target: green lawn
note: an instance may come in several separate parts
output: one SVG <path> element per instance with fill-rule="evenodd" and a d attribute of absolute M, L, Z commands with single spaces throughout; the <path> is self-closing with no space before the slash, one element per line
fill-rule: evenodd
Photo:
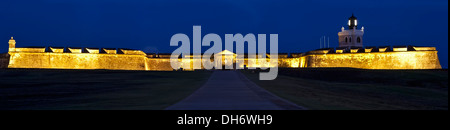
<path fill-rule="evenodd" d="M 50 70 L 28 69 L 0 69 L 0 109 L 98 109 L 147 109 L 156 110 L 163 109 L 183 99 L 202 86 L 210 76 L 211 72 L 207 71 L 183 72 L 157 72 L 135 71 L 92 70 Z"/>
<path fill-rule="evenodd" d="M 371 110 L 375 109 L 390 110 L 414 110 L 418 109 L 423 110 L 434 110 L 439 109 L 448 110 L 448 74 L 447 70 L 370 70 L 348 69 L 336 69 L 330 68 L 328 69 L 280 69 L 280 73 L 276 80 L 270 81 L 260 81 L 258 71 L 252 73 L 252 70 L 242 71 L 247 77 L 260 86 L 283 98 L 310 109 L 329 110 L 327 109 L 338 110 Z M 350 77 L 352 75 L 359 77 Z"/>

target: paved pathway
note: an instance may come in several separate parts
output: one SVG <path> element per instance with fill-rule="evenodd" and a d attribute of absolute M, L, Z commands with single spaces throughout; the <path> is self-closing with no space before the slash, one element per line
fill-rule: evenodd
<path fill-rule="evenodd" d="M 165 109 L 168 110 L 300 110 L 305 108 L 296 105 L 286 100 L 282 99 L 263 89 L 258 86 L 245 77 L 244 75 L 237 71 L 231 71 L 214 71 L 208 81 L 198 90 L 183 100 Z"/>

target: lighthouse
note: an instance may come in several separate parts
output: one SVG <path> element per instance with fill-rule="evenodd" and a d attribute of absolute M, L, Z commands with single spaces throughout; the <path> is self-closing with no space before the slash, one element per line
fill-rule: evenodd
<path fill-rule="evenodd" d="M 341 32 L 338 33 L 339 39 L 339 47 L 363 47 L 363 41 L 364 27 L 363 27 L 360 29 L 358 29 L 358 22 L 357 17 L 355 17 L 352 13 L 352 15 L 348 20 L 348 29 L 346 29 L 343 27 L 341 28 Z"/>

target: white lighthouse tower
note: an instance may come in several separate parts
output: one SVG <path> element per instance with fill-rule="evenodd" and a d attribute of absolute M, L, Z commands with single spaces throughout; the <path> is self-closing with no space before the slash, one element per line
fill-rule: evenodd
<path fill-rule="evenodd" d="M 364 27 L 358 30 L 357 28 L 358 26 L 358 22 L 356 17 L 352 14 L 348 21 L 348 30 L 345 30 L 345 28 L 343 26 L 341 32 L 338 33 L 339 39 L 339 47 L 363 47 L 363 41 Z"/>

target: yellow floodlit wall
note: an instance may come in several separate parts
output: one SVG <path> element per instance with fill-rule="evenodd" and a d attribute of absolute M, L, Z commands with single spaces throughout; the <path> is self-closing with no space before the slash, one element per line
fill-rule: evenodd
<path fill-rule="evenodd" d="M 9 52 L 9 63 L 8 68 L 35 68 L 58 69 L 101 69 L 124 70 L 141 70 L 164 71 L 171 71 L 173 70 L 170 64 L 170 58 L 149 58 L 143 54 L 139 55 L 125 54 L 107 54 L 85 53 L 71 53 L 35 52 Z M 404 52 L 377 52 L 355 53 L 344 53 L 322 54 L 311 54 L 296 58 L 278 58 L 278 67 L 285 68 L 325 67 L 346 67 L 368 69 L 441 69 L 441 68 L 438 58 L 437 51 L 408 51 Z M 277 66 L 272 64 L 267 60 L 267 64 L 261 64 L 255 59 L 244 58 L 244 65 L 247 67 L 272 67 Z M 179 59 L 183 64 L 193 66 L 193 59 L 183 61 Z M 193 69 L 184 69 L 188 71 Z"/>
<path fill-rule="evenodd" d="M 437 51 L 408 51 L 406 52 L 383 52 L 361 53 L 353 53 L 333 54 L 329 54 L 317 55 L 315 54 L 307 56 L 307 63 L 306 63 L 308 67 L 346 67 L 368 69 L 442 69 L 438 58 Z"/>
<path fill-rule="evenodd" d="M 166 54 L 160 55 L 148 55 L 139 50 L 118 49 L 124 54 L 118 54 L 116 49 L 110 49 L 102 48 L 107 53 L 101 53 L 97 48 L 85 48 L 90 53 L 83 53 L 81 48 L 68 48 L 70 53 L 64 52 L 64 48 L 54 48 L 50 47 L 51 52 L 45 52 L 45 48 L 15 48 L 15 41 L 10 40 L 10 46 L 8 54 L 2 56 L 2 59 L 9 59 L 9 61 L 1 60 L 0 68 L 6 66 L 9 68 L 34 68 L 57 69 L 100 69 L 123 70 L 140 70 L 163 71 L 173 71 L 170 62 L 170 55 Z M 414 47 L 414 51 L 408 51 L 407 48 L 394 48 L 392 52 L 386 47 L 380 47 L 378 52 L 372 52 L 372 49 L 365 49 L 364 52 L 360 52 L 356 49 L 352 49 L 350 53 L 337 50 L 335 54 L 329 50 L 317 50 L 302 54 L 292 54 L 292 57 L 288 57 L 288 55 L 284 54 L 278 56 L 278 64 L 270 63 L 268 57 L 265 63 L 258 62 L 258 59 L 252 58 L 244 58 L 244 63 L 241 67 L 245 66 L 250 68 L 255 67 L 273 67 L 277 66 L 283 68 L 328 67 L 345 67 L 367 69 L 441 69 L 437 53 L 436 48 L 432 47 Z M 226 51 L 221 52 L 222 60 L 217 62 L 222 62 L 222 65 L 229 65 L 238 66 L 236 54 Z M 178 59 L 184 67 L 186 64 L 192 68 L 182 68 L 185 70 L 194 70 L 193 67 L 194 60 L 206 60 L 204 59 L 192 59 L 184 60 L 180 58 Z M 205 69 L 202 65 L 201 69 Z M 270 57 L 270 55 L 265 56 Z"/>
<path fill-rule="evenodd" d="M 10 60 L 8 68 L 35 68 L 58 69 L 101 69 L 124 70 L 146 70 L 146 59 L 145 55 L 135 55 L 113 54 L 103 54 L 81 53 L 39 53 L 17 52 L 9 52 Z"/>
<path fill-rule="evenodd" d="M 147 62 L 148 66 L 147 70 L 156 71 L 171 71 L 173 70 L 170 63 L 170 58 L 147 58 L 149 59 L 145 62 Z"/>
<path fill-rule="evenodd" d="M 299 58 L 299 62 L 300 66 L 298 67 L 303 68 L 308 67 L 306 60 L 306 56 L 301 57 Z"/>
<path fill-rule="evenodd" d="M 301 67 L 301 63 L 300 59 L 302 58 L 279 58 L 278 61 L 278 67 L 289 68 L 297 68 Z"/>

